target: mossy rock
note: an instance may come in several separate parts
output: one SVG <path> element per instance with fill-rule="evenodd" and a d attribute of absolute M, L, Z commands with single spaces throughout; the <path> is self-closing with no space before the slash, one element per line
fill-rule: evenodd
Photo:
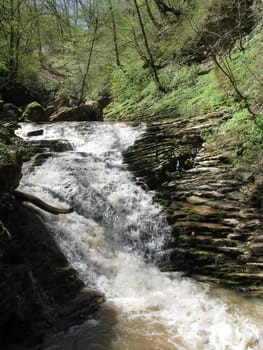
<path fill-rule="evenodd" d="M 22 120 L 25 121 L 37 122 L 46 121 L 45 111 L 41 104 L 37 103 L 39 102 L 34 101 L 27 105 L 22 115 Z"/>

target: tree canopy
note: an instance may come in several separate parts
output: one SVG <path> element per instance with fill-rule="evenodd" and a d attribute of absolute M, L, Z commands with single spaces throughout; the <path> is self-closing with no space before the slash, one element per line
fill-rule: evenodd
<path fill-rule="evenodd" d="M 0 88 L 9 85 L 22 84 L 32 89 L 43 84 L 47 90 L 55 93 L 76 95 L 80 100 L 88 95 L 93 96 L 104 90 L 109 88 L 114 74 L 120 70 L 126 75 L 133 66 L 135 74 L 138 64 L 146 71 L 141 71 L 141 79 L 145 75 L 154 81 L 160 91 L 165 91 L 165 87 L 160 80 L 158 70 L 172 62 L 189 63 L 205 60 L 211 54 L 222 54 L 233 47 L 237 39 L 242 50 L 243 38 L 253 25 L 252 4 L 258 1 L 246 0 L 209 0 L 208 2 L 187 0 L 78 0 L 0 0 L 1 15 L 0 20 L 0 46 L 1 50 L 0 65 Z"/>

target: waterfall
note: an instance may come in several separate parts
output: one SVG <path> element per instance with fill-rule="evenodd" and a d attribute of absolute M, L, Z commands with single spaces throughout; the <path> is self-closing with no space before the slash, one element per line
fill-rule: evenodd
<path fill-rule="evenodd" d="M 56 344 L 56 349 L 64 349 L 163 350 L 169 349 L 190 350 L 259 350 L 263 348 L 263 322 L 261 318 L 262 304 L 259 300 L 245 299 L 240 296 L 182 276 L 179 272 L 161 273 L 156 265 L 163 255 L 162 250 L 170 234 L 170 230 L 158 204 L 153 201 L 153 193 L 147 192 L 137 185 L 122 160 L 122 152 L 135 142 L 144 131 L 144 126 L 134 127 L 119 123 L 88 123 L 69 123 L 47 124 L 41 126 L 44 130 L 43 135 L 27 137 L 28 132 L 38 129 L 39 125 L 29 124 L 22 124 L 18 134 L 27 140 L 44 141 L 64 140 L 72 146 L 59 153 L 46 150 L 45 162 L 33 168 L 31 163 L 25 164 L 23 177 L 20 186 L 21 190 L 34 194 L 51 204 L 74 208 L 74 213 L 57 216 L 39 211 L 43 221 L 53 234 L 60 247 L 87 286 L 96 288 L 105 293 L 106 302 L 100 315 L 73 329 L 66 335 L 56 337 L 47 344 L 45 349 L 53 349 L 51 344 Z M 111 324 L 111 338 L 106 329 Z"/>

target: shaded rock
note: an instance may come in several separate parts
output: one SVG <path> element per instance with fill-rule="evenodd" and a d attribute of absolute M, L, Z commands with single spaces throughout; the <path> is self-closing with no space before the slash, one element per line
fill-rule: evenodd
<path fill-rule="evenodd" d="M 23 121 L 39 122 L 43 122 L 48 121 L 44 109 L 39 103 L 35 101 L 36 102 L 31 102 L 31 103 L 27 105 L 21 117 Z"/>
<path fill-rule="evenodd" d="M 18 120 L 22 113 L 22 110 L 18 107 L 15 105 L 11 103 L 4 103 L 3 106 L 3 112 L 6 113 L 7 116 L 10 116 L 10 119 Z"/>
<path fill-rule="evenodd" d="M 19 184 L 20 180 L 22 176 L 21 168 L 22 166 L 22 162 L 20 158 L 19 160 L 16 158 L 9 163 L 8 162 L 7 164 L 5 159 L 3 160 L 0 155 L 0 192 L 5 192 L 14 190 Z"/>
<path fill-rule="evenodd" d="M 4 103 L 3 100 L 1 106 L 0 110 L 0 114 L 1 122 L 5 121 L 7 122 L 12 121 L 17 122 L 20 116 L 21 116 L 22 110 L 14 105 L 10 103 Z"/>
<path fill-rule="evenodd" d="M 83 293 L 84 284 L 79 279 L 76 272 L 72 267 L 68 268 L 68 261 L 57 246 L 52 236 L 44 226 L 40 218 L 35 213 L 33 209 L 29 209 L 15 200 L 11 195 L 0 198 L 0 219 L 11 235 L 1 234 L 0 255 L 0 340 L 2 349 L 11 349 L 28 350 L 33 346 L 40 345 L 46 334 L 50 334 L 65 330 L 73 324 L 79 323 L 85 318 L 98 309 L 98 297 L 93 293 Z"/>
<path fill-rule="evenodd" d="M 17 187 L 22 176 L 22 172 L 21 171 L 23 159 L 24 150 L 22 146 L 23 144 L 19 138 L 15 137 L 13 129 L 8 128 L 4 127 L 0 127 L 0 193 L 11 191 Z"/>
<path fill-rule="evenodd" d="M 263 174 L 262 176 L 261 174 L 256 176 L 253 188 L 252 187 L 252 192 L 250 196 L 250 198 L 252 205 L 258 208 L 262 208 L 263 206 Z"/>
<path fill-rule="evenodd" d="M 39 153 L 58 152 L 63 152 L 72 150 L 72 146 L 71 145 L 67 140 L 59 139 L 57 140 L 33 140 L 27 141 L 27 147 L 30 153 L 33 154 Z"/>
<path fill-rule="evenodd" d="M 111 103 L 112 99 L 109 93 L 105 93 L 101 95 L 99 95 L 96 99 L 96 100 L 99 104 L 100 108 L 104 109 L 105 107 Z"/>
<path fill-rule="evenodd" d="M 51 122 L 52 121 L 102 121 L 103 119 L 103 115 L 101 107 L 100 107 L 98 102 L 94 101 L 90 101 L 87 103 L 79 106 L 69 107 L 65 107 L 60 109 L 54 114 L 50 117 Z"/>
<path fill-rule="evenodd" d="M 73 107 L 76 106 L 77 106 L 78 102 L 77 98 L 68 95 L 66 96 L 62 96 L 57 98 L 53 101 L 48 104 L 46 110 L 45 109 L 46 117 L 48 118 L 54 114 L 56 114 L 60 109 Z"/>

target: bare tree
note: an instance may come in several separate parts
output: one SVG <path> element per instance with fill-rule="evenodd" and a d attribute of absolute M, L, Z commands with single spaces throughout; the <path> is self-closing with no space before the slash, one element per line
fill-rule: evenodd
<path fill-rule="evenodd" d="M 89 28 L 90 28 L 92 24 L 94 26 L 90 44 L 89 52 L 86 66 L 82 79 L 80 93 L 78 100 L 78 104 L 79 104 L 83 101 L 85 89 L 87 84 L 87 80 L 91 64 L 92 57 L 94 52 L 94 48 L 97 37 L 98 27 L 99 25 L 98 14 L 96 6 L 90 6 L 87 8 L 81 0 L 80 2 L 81 6 L 85 17 L 85 19 Z"/>
<path fill-rule="evenodd" d="M 159 91 L 164 92 L 165 92 L 165 90 L 163 86 L 161 84 L 158 74 L 157 69 L 155 65 L 154 58 L 149 45 L 148 40 L 144 26 L 141 13 L 139 8 L 137 0 L 133 0 L 134 2 L 135 7 L 139 22 L 143 38 L 145 47 L 148 57 L 148 61 L 151 72 L 154 80 Z"/>
<path fill-rule="evenodd" d="M 10 84 L 16 84 L 17 79 L 18 75 L 19 65 L 20 45 L 21 41 L 21 10 L 22 0 L 9 0 L 8 6 L 10 7 L 6 9 L 10 12 L 7 14 L 8 18 L 8 27 L 7 31 L 9 39 L 9 48 L 8 69 L 8 80 Z"/>
<path fill-rule="evenodd" d="M 116 64 L 118 67 L 121 66 L 120 59 L 118 43 L 117 36 L 117 29 L 116 24 L 113 7 L 112 4 L 112 0 L 107 0 L 108 5 L 110 13 L 112 25 L 113 36 L 114 48 L 116 60 Z"/>
<path fill-rule="evenodd" d="M 145 0 L 145 1 L 147 12 L 154 26 L 159 30 L 160 30 L 162 26 L 161 23 L 160 24 L 154 16 L 151 9 L 149 2 L 149 0 Z"/>

